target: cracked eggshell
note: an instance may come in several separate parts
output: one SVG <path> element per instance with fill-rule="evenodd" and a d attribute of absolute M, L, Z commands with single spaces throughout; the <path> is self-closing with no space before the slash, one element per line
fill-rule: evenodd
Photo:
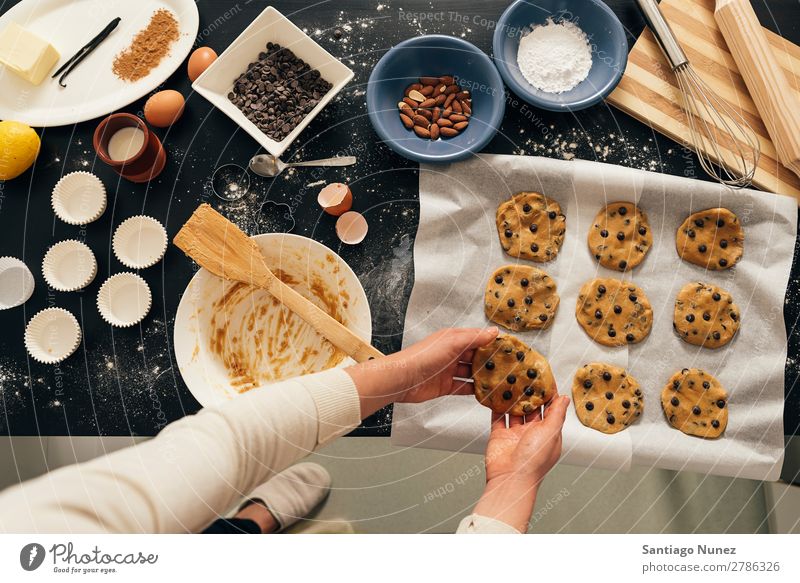
<path fill-rule="evenodd" d="M 361 243 L 367 235 L 368 229 L 368 224 L 363 215 L 355 211 L 348 211 L 341 215 L 336 223 L 336 234 L 343 243 L 353 245 Z"/>
<path fill-rule="evenodd" d="M 346 184 L 340 183 L 331 183 L 324 187 L 320 192 L 318 196 L 318 203 L 326 213 L 335 216 L 339 216 L 351 209 L 353 200 L 353 196 L 351 190 Z"/>

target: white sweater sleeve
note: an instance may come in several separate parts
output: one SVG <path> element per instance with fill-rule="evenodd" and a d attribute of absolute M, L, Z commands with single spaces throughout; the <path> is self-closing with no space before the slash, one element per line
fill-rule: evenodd
<path fill-rule="evenodd" d="M 518 530 L 506 523 L 492 518 L 486 517 L 479 515 L 473 514 L 464 518 L 460 523 L 456 533 L 459 534 L 521 534 Z"/>
<path fill-rule="evenodd" d="M 84 532 L 151 533 L 198 532 L 232 507 L 255 487 L 329 441 L 348 432 L 360 423 L 360 403 L 352 378 L 340 368 L 323 372 L 281 382 L 251 391 L 219 407 L 207 409 L 171 424 L 152 440 L 85 463 L 63 468 L 0 493 L 0 531 L 35 533 L 80 533 Z"/>

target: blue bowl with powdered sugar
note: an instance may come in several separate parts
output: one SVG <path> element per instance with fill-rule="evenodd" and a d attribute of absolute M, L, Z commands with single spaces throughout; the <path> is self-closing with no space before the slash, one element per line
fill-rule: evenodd
<path fill-rule="evenodd" d="M 618 85 L 627 63 L 628 46 L 624 29 L 616 15 L 600 0 L 538 0 L 534 1 L 516 0 L 502 15 L 497 24 L 493 38 L 494 63 L 510 90 L 529 104 L 551 111 L 577 111 L 601 102 Z"/>

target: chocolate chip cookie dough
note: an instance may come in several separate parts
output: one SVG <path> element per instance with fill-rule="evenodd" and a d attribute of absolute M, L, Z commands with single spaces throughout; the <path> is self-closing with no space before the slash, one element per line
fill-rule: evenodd
<path fill-rule="evenodd" d="M 541 405 L 548 402 L 557 392 L 555 380 L 548 362 L 543 356 L 514 336 L 501 334 L 492 343 L 475 351 L 472 364 L 475 395 L 479 402 L 492 409 L 496 413 L 522 416 L 534 413 Z"/>
<path fill-rule="evenodd" d="M 662 391 L 661 402 L 666 417 L 671 426 L 687 434 L 705 438 L 717 438 L 725 431 L 728 419 L 727 394 L 717 379 L 701 369 L 694 368 L 682 370 L 674 374 Z"/>
<path fill-rule="evenodd" d="M 692 282 L 684 286 L 677 295 L 675 303 L 673 326 L 675 330 L 683 340 L 691 344 L 711 348 L 718 348 L 728 343 L 737 332 L 740 322 L 740 312 L 731 295 L 726 291 L 714 285 L 698 282 Z"/>
<path fill-rule="evenodd" d="M 559 304 L 555 281 L 544 271 L 532 266 L 524 265 L 507 265 L 498 269 L 489 279 L 485 293 L 484 305 L 486 317 L 490 320 L 513 331 L 548 328 L 551 324 Z"/>
<path fill-rule="evenodd" d="M 501 245 L 507 254 L 514 257 L 540 262 L 547 262 L 555 259 L 563 242 L 565 230 L 565 217 L 558 203 L 536 192 L 520 192 L 498 206 L 496 217 L 496 222 Z"/>
<path fill-rule="evenodd" d="M 576 317 L 579 324 L 594 341 L 606 346 L 619 346 L 640 342 L 648 335 L 652 327 L 653 313 L 649 301 L 640 287 L 630 282 L 607 278 L 597 278 L 584 284 L 579 293 L 576 308 Z"/>
<path fill-rule="evenodd" d="M 652 233 L 645 213 L 638 207 L 632 203 L 626 202 L 614 202 L 600 210 L 594 220 L 588 234 L 588 244 L 590 251 L 600 264 L 607 268 L 619 271 L 626 271 L 640 264 L 652 245 Z"/>
<path fill-rule="evenodd" d="M 572 393 L 576 414 L 583 425 L 607 434 L 620 432 L 642 415 L 644 408 L 642 391 L 637 380 L 620 367 L 604 363 L 593 362 L 585 365 L 576 372 L 573 382 Z"/>
<path fill-rule="evenodd" d="M 733 267 L 741 258 L 743 253 L 744 233 L 738 218 L 734 213 L 725 208 L 713 208 L 691 214 L 678 229 L 676 239 L 676 246 L 678 254 L 686 261 L 711 270 L 721 270 Z"/>

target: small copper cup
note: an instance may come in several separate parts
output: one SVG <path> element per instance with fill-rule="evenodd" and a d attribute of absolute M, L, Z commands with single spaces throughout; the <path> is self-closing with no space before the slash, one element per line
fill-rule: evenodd
<path fill-rule="evenodd" d="M 137 116 L 126 113 L 116 113 L 105 118 L 96 128 L 93 138 L 93 145 L 100 159 L 125 179 L 137 183 L 147 182 L 158 176 L 164 168 L 166 161 L 166 152 L 157 136 L 150 130 L 142 119 Z M 108 147 L 111 138 L 116 132 L 125 127 L 136 127 L 144 133 L 143 145 L 138 152 L 128 159 L 122 161 L 114 160 L 109 156 Z"/>

